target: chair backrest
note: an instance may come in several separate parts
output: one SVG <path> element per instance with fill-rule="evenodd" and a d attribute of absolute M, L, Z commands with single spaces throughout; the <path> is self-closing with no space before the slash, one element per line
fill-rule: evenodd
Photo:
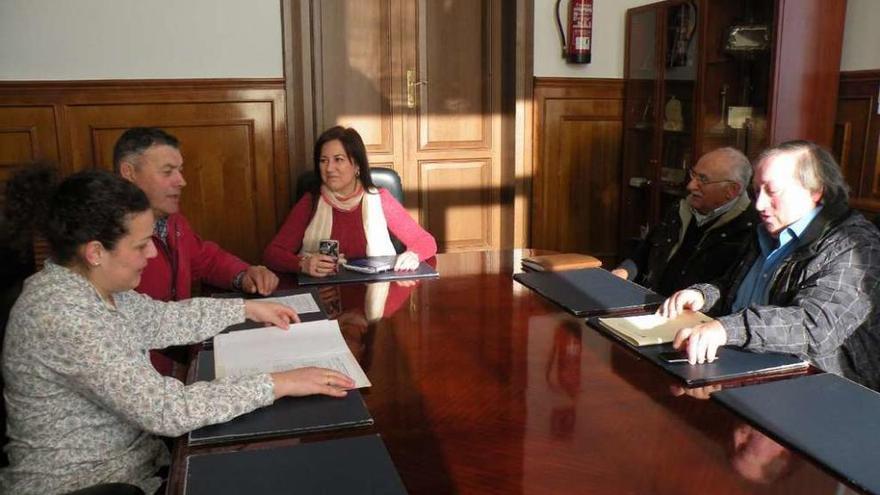
<path fill-rule="evenodd" d="M 378 187 L 386 189 L 396 200 L 402 204 L 404 203 L 404 197 L 401 180 L 397 172 L 392 169 L 383 167 L 371 167 L 370 174 L 374 184 Z M 297 201 L 308 191 L 314 188 L 320 179 L 311 170 L 300 174 L 297 180 L 295 201 Z"/>
<path fill-rule="evenodd" d="M 377 187 L 385 189 L 400 203 L 404 204 L 404 198 L 401 180 L 397 172 L 392 169 L 381 167 L 372 167 L 370 173 L 373 182 Z"/>
<path fill-rule="evenodd" d="M 392 169 L 383 167 L 370 167 L 370 174 L 374 184 L 378 187 L 385 189 L 400 203 L 404 204 L 404 195 L 401 180 L 397 172 Z M 299 201 L 306 192 L 314 188 L 320 180 L 312 170 L 300 174 L 297 180 L 295 201 Z M 396 251 L 400 253 L 405 250 L 405 246 L 389 232 L 391 239 Z"/>

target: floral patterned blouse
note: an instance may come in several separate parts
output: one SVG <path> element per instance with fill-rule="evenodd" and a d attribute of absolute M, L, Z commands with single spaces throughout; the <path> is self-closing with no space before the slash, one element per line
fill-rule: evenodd
<path fill-rule="evenodd" d="M 49 262 L 44 269 L 27 280 L 23 291 L 12 310 L 5 336 L 2 359 L 9 442 L 5 448 L 11 465 L 0 471 L 0 493 L 45 494 L 69 491 L 100 483 L 123 482 L 138 485 L 149 495 L 161 485 L 154 473 L 171 458 L 165 446 L 155 435 L 174 437 L 208 424 L 223 422 L 274 401 L 273 382 L 268 374 L 201 382 L 186 386 L 174 378 L 161 376 L 151 365 L 147 350 L 199 342 L 244 319 L 244 305 L 241 299 L 197 299 L 168 303 L 156 301 L 133 291 L 114 294 L 115 307 L 105 302 L 87 279 L 69 269 Z"/>

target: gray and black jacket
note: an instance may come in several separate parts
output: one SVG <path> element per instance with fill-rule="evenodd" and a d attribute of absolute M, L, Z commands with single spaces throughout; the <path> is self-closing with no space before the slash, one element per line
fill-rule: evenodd
<path fill-rule="evenodd" d="M 727 332 L 727 344 L 740 346 L 755 351 L 769 351 L 793 354 L 808 360 L 823 370 L 845 376 L 880 391 L 880 231 L 859 213 L 851 210 L 844 201 L 826 205 L 797 240 L 795 249 L 774 272 L 771 279 L 768 305 L 753 305 L 736 313 L 729 313 L 739 287 L 758 255 L 757 234 L 753 234 L 748 251 L 741 264 L 713 284 L 699 284 L 692 287 L 702 292 L 707 300 L 703 310 L 715 315 L 726 315 L 718 318 Z"/>

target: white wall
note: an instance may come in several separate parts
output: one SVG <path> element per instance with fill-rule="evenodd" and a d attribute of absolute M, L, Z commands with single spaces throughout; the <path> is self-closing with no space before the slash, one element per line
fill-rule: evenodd
<path fill-rule="evenodd" d="M 166 79 L 171 78 L 261 78 L 283 76 L 280 1 L 273 0 L 0 0 L 0 80 Z"/>
<path fill-rule="evenodd" d="M 0 80 L 35 80 L 278 77 L 283 76 L 280 6 L 278 0 L 0 0 Z M 626 10 L 655 0 L 594 0 L 594 15 L 592 64 L 566 64 L 560 53 L 560 44 L 555 23 L 554 0 L 534 0 L 534 75 L 540 77 L 622 78 Z M 880 69 L 880 0 L 848 0 L 841 70 Z M 568 0 L 563 0 L 561 9 L 566 20 Z"/>
<path fill-rule="evenodd" d="M 867 70 L 880 69 L 880 0 L 848 0 L 841 63 L 841 71 Z"/>
<path fill-rule="evenodd" d="M 560 44 L 554 13 L 555 0 L 534 0 L 534 76 L 542 77 L 623 78 L 625 14 L 628 8 L 651 3 L 657 0 L 594 0 L 594 15 L 592 63 L 583 65 L 566 64 L 560 53 Z M 880 69 L 880 0 L 848 0 L 841 63 L 841 71 Z M 563 23 L 566 22 L 568 0 L 563 0 L 561 8 Z"/>
<path fill-rule="evenodd" d="M 590 64 L 567 64 L 561 55 L 561 44 L 556 23 L 555 0 L 534 0 L 534 76 L 542 77 L 623 78 L 624 67 L 625 12 L 629 8 L 654 2 L 658 0 L 594 0 L 593 27 L 592 32 L 593 38 L 592 59 Z M 563 0 L 559 11 L 564 27 L 567 23 L 568 0 Z"/>

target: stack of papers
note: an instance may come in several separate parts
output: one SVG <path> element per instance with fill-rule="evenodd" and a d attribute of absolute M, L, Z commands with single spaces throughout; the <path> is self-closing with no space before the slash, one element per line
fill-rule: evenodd
<path fill-rule="evenodd" d="M 310 322 L 293 324 L 286 330 L 276 327 L 267 327 L 244 330 L 218 335 L 214 338 L 215 366 L 215 377 L 244 376 L 262 373 L 271 373 L 312 366 L 331 369 L 341 372 L 355 381 L 355 388 L 369 387 L 371 384 L 357 361 L 350 351 L 342 336 L 338 323 L 329 319 Z"/>

